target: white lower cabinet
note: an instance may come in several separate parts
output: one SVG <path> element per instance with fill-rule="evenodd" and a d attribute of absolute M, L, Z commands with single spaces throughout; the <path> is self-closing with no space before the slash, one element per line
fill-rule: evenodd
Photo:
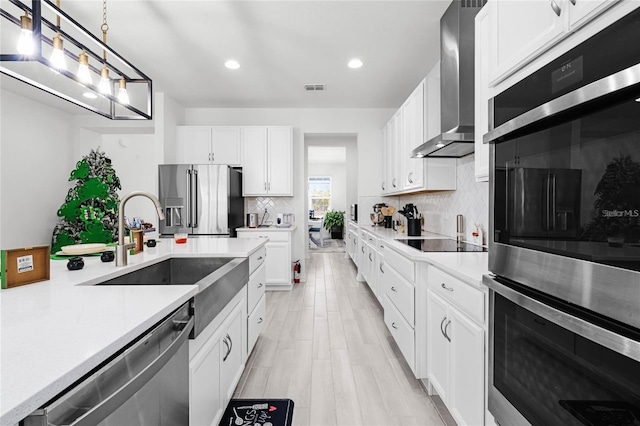
<path fill-rule="evenodd" d="M 264 294 L 256 305 L 254 309 L 248 318 L 248 328 L 247 332 L 248 348 L 248 354 L 250 354 L 263 328 L 265 319 L 265 315 L 266 301 Z"/>
<path fill-rule="evenodd" d="M 442 399 L 456 422 L 461 425 L 484 425 L 485 401 L 485 354 L 484 347 L 485 331 L 482 324 L 483 320 L 484 293 L 432 267 L 428 268 L 427 313 L 427 367 L 429 384 Z"/>
<path fill-rule="evenodd" d="M 291 257 L 292 243 L 292 235 L 295 228 L 288 228 L 276 230 L 259 230 L 243 228 L 237 230 L 237 238 L 269 238 L 265 246 L 266 250 L 265 261 L 265 283 L 268 290 L 289 290 L 293 287 L 292 280 L 292 261 Z"/>
<path fill-rule="evenodd" d="M 189 396 L 190 426 L 217 425 L 231 397 L 244 369 L 246 360 L 245 337 L 247 333 L 246 320 L 246 287 L 244 287 L 213 321 L 200 334 L 196 339 L 189 341 L 190 358 L 189 367 Z"/>

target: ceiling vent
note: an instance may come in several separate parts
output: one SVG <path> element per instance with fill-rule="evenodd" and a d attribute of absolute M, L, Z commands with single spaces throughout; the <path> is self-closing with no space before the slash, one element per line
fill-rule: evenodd
<path fill-rule="evenodd" d="M 304 87 L 306 91 L 324 91 L 325 89 L 325 85 L 323 84 L 305 84 Z"/>

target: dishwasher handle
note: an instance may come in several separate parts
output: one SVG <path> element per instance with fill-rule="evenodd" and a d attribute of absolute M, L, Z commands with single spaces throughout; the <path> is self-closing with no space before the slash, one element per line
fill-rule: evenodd
<path fill-rule="evenodd" d="M 129 381 L 112 394 L 104 399 L 101 403 L 91 409 L 71 423 L 67 424 L 70 426 L 89 426 L 98 424 L 135 394 L 139 390 L 164 367 L 187 339 L 194 325 L 194 317 L 190 317 L 185 327 L 183 321 L 174 321 L 174 324 L 184 327 L 180 333 L 170 345 L 152 362 Z"/>

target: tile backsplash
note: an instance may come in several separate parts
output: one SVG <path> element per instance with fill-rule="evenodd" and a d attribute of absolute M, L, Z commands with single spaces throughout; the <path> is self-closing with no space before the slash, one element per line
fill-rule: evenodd
<path fill-rule="evenodd" d="M 360 197 L 361 213 L 359 223 L 370 224 L 369 214 L 372 210 L 373 204 L 381 202 L 399 208 L 409 203 L 416 205 L 419 211 L 423 213 L 425 218 L 424 230 L 441 234 L 454 238 L 456 234 L 456 214 L 462 214 L 464 218 L 464 230 L 465 240 L 472 241 L 472 234 L 477 223 L 482 231 L 484 244 L 487 243 L 489 187 L 488 182 L 475 182 L 474 155 L 470 155 L 457 160 L 457 191 L 447 191 L 429 192 L 391 197 Z M 404 219 L 399 214 L 393 219 Z"/>
<path fill-rule="evenodd" d="M 278 213 L 295 213 L 294 197 L 245 197 L 245 213 L 258 213 L 261 221 L 265 210 L 267 208 L 268 215 L 264 224 L 275 223 Z"/>

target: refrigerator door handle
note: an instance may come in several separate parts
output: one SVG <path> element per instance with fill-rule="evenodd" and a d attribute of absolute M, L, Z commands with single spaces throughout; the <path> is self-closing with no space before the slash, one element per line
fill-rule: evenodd
<path fill-rule="evenodd" d="M 198 191 L 199 185 L 198 178 L 198 171 L 193 169 L 193 182 L 192 189 L 195 194 L 192 194 L 193 202 L 193 210 L 192 214 L 193 228 L 198 228 Z"/>
<path fill-rule="evenodd" d="M 186 170 L 187 174 L 187 178 L 186 183 L 187 181 L 186 194 L 186 209 L 187 227 L 191 228 L 192 226 L 191 219 L 192 221 L 191 196 L 191 169 Z"/>
<path fill-rule="evenodd" d="M 551 179 L 548 174 L 545 178 L 544 191 L 543 200 L 544 204 L 543 208 L 544 216 L 544 221 L 543 228 L 546 232 L 551 230 L 551 222 L 550 218 L 551 212 Z"/>
<path fill-rule="evenodd" d="M 551 183 L 550 187 L 551 191 L 550 198 L 551 202 L 550 221 L 551 226 L 551 230 L 556 230 L 556 216 L 557 212 L 556 205 L 556 176 L 555 172 L 550 174 Z"/>

